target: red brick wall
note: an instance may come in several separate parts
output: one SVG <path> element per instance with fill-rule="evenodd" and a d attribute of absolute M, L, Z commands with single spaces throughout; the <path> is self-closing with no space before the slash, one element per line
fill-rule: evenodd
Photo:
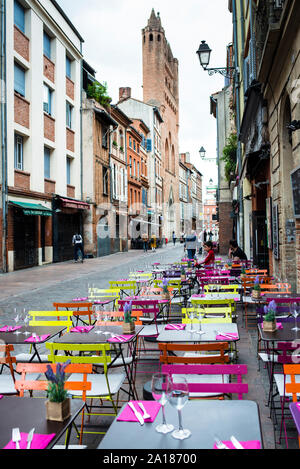
<path fill-rule="evenodd" d="M 74 82 L 67 77 L 66 78 L 66 92 L 67 96 L 74 100 L 75 93 L 74 90 Z"/>
<path fill-rule="evenodd" d="M 73 152 L 75 151 L 75 132 L 68 128 L 66 130 L 66 137 L 67 145 L 67 149 Z"/>
<path fill-rule="evenodd" d="M 44 137 L 48 139 L 48 140 L 55 141 L 55 119 L 54 119 L 50 116 L 48 114 L 44 114 Z"/>
<path fill-rule="evenodd" d="M 227 255 L 229 248 L 229 242 L 232 238 L 232 229 L 233 225 L 232 220 L 230 216 L 232 209 L 232 204 L 229 202 L 220 202 L 219 205 L 219 253 L 222 255 Z"/>
<path fill-rule="evenodd" d="M 44 55 L 44 76 L 50 80 L 51 82 L 55 83 L 55 65 L 49 58 Z"/>
<path fill-rule="evenodd" d="M 14 172 L 14 185 L 15 187 L 27 190 L 30 190 L 30 173 L 22 171 L 15 169 Z"/>
<path fill-rule="evenodd" d="M 15 51 L 19 54 L 26 60 L 29 62 L 30 58 L 30 56 L 29 49 L 30 51 L 29 43 L 29 39 L 24 35 L 22 31 L 20 31 L 15 25 L 14 27 L 14 47 Z"/>
<path fill-rule="evenodd" d="M 9 251 L 13 251 L 14 249 L 14 218 L 13 213 L 14 215 L 14 209 L 10 207 L 8 208 L 7 221 L 7 250 Z"/>
<path fill-rule="evenodd" d="M 67 185 L 67 197 L 72 198 L 76 197 L 75 196 L 75 187 L 70 185 Z"/>
<path fill-rule="evenodd" d="M 15 122 L 29 129 L 30 127 L 30 103 L 25 99 L 21 96 L 15 93 L 14 98 L 14 116 Z"/>
<path fill-rule="evenodd" d="M 52 217 L 46 217 L 45 226 L 45 246 L 52 246 Z"/>
<path fill-rule="evenodd" d="M 44 192 L 47 193 L 51 193 L 49 194 L 55 193 L 55 185 L 56 185 L 55 181 L 52 181 L 48 179 L 45 179 L 44 182 Z"/>

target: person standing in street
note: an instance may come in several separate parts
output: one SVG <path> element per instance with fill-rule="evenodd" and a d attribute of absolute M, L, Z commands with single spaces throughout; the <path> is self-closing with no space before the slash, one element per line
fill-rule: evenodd
<path fill-rule="evenodd" d="M 173 231 L 172 236 L 174 247 L 176 243 L 176 236 L 175 231 Z"/>
<path fill-rule="evenodd" d="M 146 233 L 145 232 L 142 236 L 143 246 L 144 253 L 145 251 L 147 254 L 148 250 L 148 237 Z"/>
<path fill-rule="evenodd" d="M 156 252 L 156 236 L 153 234 L 151 237 L 151 244 L 150 242 L 151 246 L 152 252 Z"/>
<path fill-rule="evenodd" d="M 186 239 L 186 247 L 188 255 L 188 259 L 194 259 L 195 257 L 197 245 L 197 237 L 195 231 L 192 231 L 191 235 L 187 236 Z"/>
<path fill-rule="evenodd" d="M 201 256 L 202 255 L 204 239 L 204 230 L 201 230 L 201 231 L 198 237 L 198 252 Z"/>
<path fill-rule="evenodd" d="M 74 259 L 76 263 L 78 260 L 78 256 L 79 250 L 81 253 L 81 262 L 83 263 L 84 258 L 83 241 L 81 234 L 78 233 L 74 234 L 74 235 L 72 239 L 72 244 L 74 247 Z"/>

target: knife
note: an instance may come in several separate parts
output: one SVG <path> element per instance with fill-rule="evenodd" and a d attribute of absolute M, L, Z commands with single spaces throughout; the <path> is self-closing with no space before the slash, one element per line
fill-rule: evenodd
<path fill-rule="evenodd" d="M 230 439 L 233 445 L 236 449 L 244 449 L 244 448 L 234 436 L 230 436 L 232 437 Z"/>
<path fill-rule="evenodd" d="M 33 430 L 32 428 L 28 434 L 27 439 L 27 448 L 26 448 L 27 450 L 30 449 L 32 440 L 33 438 L 34 433 L 35 429 L 34 427 Z"/>
<path fill-rule="evenodd" d="M 142 426 L 144 424 L 144 420 L 141 414 L 135 409 L 134 405 L 130 402 L 128 402 L 129 407 L 130 407 L 139 421 Z"/>

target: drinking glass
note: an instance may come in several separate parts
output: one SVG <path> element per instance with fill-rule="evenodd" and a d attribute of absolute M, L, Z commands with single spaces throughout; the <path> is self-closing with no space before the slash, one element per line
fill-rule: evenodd
<path fill-rule="evenodd" d="M 96 323 L 101 320 L 101 316 L 100 307 L 98 306 L 93 306 L 94 314 L 95 320 L 96 318 Z M 101 334 L 102 332 L 99 325 L 98 327 L 96 324 L 94 332 L 97 334 Z"/>
<path fill-rule="evenodd" d="M 191 321 L 191 325 L 190 330 L 192 332 L 194 332 L 193 322 L 194 316 L 194 310 L 192 310 L 188 312 L 188 316 Z"/>
<path fill-rule="evenodd" d="M 25 330 L 24 334 L 25 336 L 30 335 L 30 333 L 27 329 L 29 322 L 30 318 L 28 314 L 27 315 L 25 310 L 24 309 L 24 314 L 23 319 L 25 326 Z"/>
<path fill-rule="evenodd" d="M 16 324 L 16 326 L 18 326 L 21 319 L 21 315 L 17 312 L 17 308 L 14 308 L 14 320 Z M 21 334 L 20 330 L 17 330 L 13 333 L 17 335 Z"/>
<path fill-rule="evenodd" d="M 201 329 L 201 321 L 205 314 L 205 308 L 203 304 L 199 304 L 201 305 L 198 305 L 197 310 L 197 317 L 199 321 L 199 328 L 198 330 L 200 333 Z"/>
<path fill-rule="evenodd" d="M 178 412 L 179 428 L 171 433 L 173 438 L 182 440 L 187 438 L 191 435 L 191 431 L 183 428 L 182 421 L 182 410 L 188 401 L 189 392 L 188 388 L 188 384 L 186 380 L 183 376 L 177 375 L 173 375 L 172 379 L 171 390 L 169 397 L 169 401 L 172 406 L 177 409 Z"/>
<path fill-rule="evenodd" d="M 152 395 L 155 400 L 161 404 L 162 408 L 162 418 L 163 416 L 162 424 L 156 425 L 156 431 L 164 434 L 168 433 L 174 430 L 174 426 L 166 423 L 165 412 L 165 405 L 169 399 L 169 395 L 171 391 L 171 383 L 170 376 L 166 373 L 155 373 L 152 377 L 152 381 L 151 385 Z"/>
<path fill-rule="evenodd" d="M 296 302 L 292 302 L 290 306 L 290 311 L 293 316 L 295 319 L 295 327 L 291 329 L 299 332 L 300 328 L 297 327 L 297 318 L 299 314 L 298 304 Z"/>

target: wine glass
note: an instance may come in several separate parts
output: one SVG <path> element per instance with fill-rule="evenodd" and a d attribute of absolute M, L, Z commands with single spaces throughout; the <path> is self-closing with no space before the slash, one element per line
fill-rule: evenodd
<path fill-rule="evenodd" d="M 177 375 L 173 375 L 172 379 L 171 390 L 169 397 L 169 401 L 171 405 L 177 409 L 178 413 L 179 424 L 179 428 L 171 433 L 173 438 L 182 440 L 187 438 L 191 435 L 191 431 L 183 428 L 182 423 L 182 415 L 181 411 L 188 401 L 189 392 L 187 380 L 183 376 Z"/>
<path fill-rule="evenodd" d="M 199 321 L 199 327 L 198 331 L 195 332 L 200 332 L 201 330 L 201 321 L 205 314 L 205 308 L 203 304 L 199 304 L 198 306 L 197 304 L 197 317 Z"/>
<path fill-rule="evenodd" d="M 297 327 L 297 318 L 299 314 L 298 305 L 296 302 L 292 302 L 290 306 L 290 311 L 293 316 L 295 319 L 295 327 L 291 329 L 299 332 L 300 328 Z"/>
<path fill-rule="evenodd" d="M 194 316 L 195 318 L 194 311 L 192 308 L 189 312 L 188 310 L 188 316 L 191 321 L 191 325 L 190 330 L 192 332 L 194 332 L 193 322 Z"/>
<path fill-rule="evenodd" d="M 14 308 L 14 320 L 16 324 L 17 327 L 21 319 L 21 315 L 17 312 L 17 308 Z M 17 335 L 21 334 L 22 333 L 18 330 L 17 330 L 13 333 Z"/>
<path fill-rule="evenodd" d="M 155 373 L 152 377 L 151 387 L 152 395 L 155 400 L 161 404 L 162 408 L 162 418 L 163 416 L 162 424 L 156 425 L 156 431 L 164 434 L 168 433 L 174 430 L 174 426 L 166 423 L 165 412 L 165 404 L 167 403 L 169 396 L 170 391 L 171 393 L 171 383 L 170 376 L 166 373 Z"/>
<path fill-rule="evenodd" d="M 30 335 L 30 333 L 27 329 L 29 322 L 30 318 L 28 314 L 27 314 L 25 309 L 23 310 L 24 312 L 23 319 L 25 326 L 25 330 L 24 334 L 25 336 Z"/>
<path fill-rule="evenodd" d="M 103 332 L 100 330 L 100 326 L 97 325 L 97 322 L 101 320 L 101 313 L 100 311 L 101 307 L 99 306 L 93 306 L 94 314 L 93 314 L 95 318 L 96 322 L 95 326 L 96 326 L 94 331 L 96 334 L 100 334 Z"/>

